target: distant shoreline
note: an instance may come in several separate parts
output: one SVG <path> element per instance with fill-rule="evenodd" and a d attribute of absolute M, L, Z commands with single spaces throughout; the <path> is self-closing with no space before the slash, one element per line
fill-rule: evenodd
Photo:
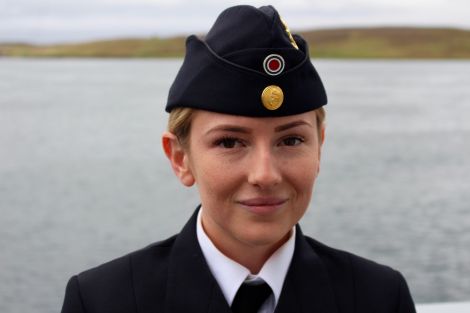
<path fill-rule="evenodd" d="M 470 30 L 450 28 L 383 27 L 371 28 L 345 28 L 304 31 L 298 32 L 308 41 L 311 56 L 317 58 L 352 59 L 470 59 Z M 180 36 L 171 38 L 125 39 L 104 40 L 80 43 L 73 43 L 49 45 L 38 45 L 11 43 L 0 43 L 0 56 L 15 57 L 33 57 L 56 58 L 66 57 L 87 58 L 165 58 L 183 57 L 185 48 L 185 37 Z"/>

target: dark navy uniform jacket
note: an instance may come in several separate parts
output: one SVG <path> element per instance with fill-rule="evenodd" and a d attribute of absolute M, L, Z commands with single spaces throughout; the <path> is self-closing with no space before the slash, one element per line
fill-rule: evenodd
<path fill-rule="evenodd" d="M 180 233 L 168 239 L 84 272 L 71 278 L 67 286 L 62 313 L 193 313 L 230 313 L 230 309 L 215 279 L 212 275 L 206 263 L 196 237 L 196 212 Z M 304 236 L 297 225 L 295 252 L 275 312 L 282 313 L 414 313 L 415 309 L 407 284 L 400 273 L 392 269 L 346 252 L 328 247 L 311 238 Z"/>

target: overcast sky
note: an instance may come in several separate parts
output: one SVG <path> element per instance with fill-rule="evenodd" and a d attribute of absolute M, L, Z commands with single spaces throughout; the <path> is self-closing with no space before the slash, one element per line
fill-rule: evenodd
<path fill-rule="evenodd" d="M 271 4 L 276 7 L 291 29 L 296 30 L 302 29 L 350 26 L 443 26 L 470 29 L 470 0 L 309 0 L 287 0 L 253 1 L 242 2 L 238 1 L 202 0 L 198 1 L 182 0 L 0 0 L 0 42 L 15 42 L 48 43 L 84 41 L 107 38 L 160 36 L 171 36 L 180 34 L 205 33 L 212 24 L 219 13 L 228 6 L 247 3 L 256 6 Z"/>

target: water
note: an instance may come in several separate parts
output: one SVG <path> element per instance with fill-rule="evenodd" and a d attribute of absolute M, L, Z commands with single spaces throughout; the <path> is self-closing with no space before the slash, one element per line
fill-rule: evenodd
<path fill-rule="evenodd" d="M 181 228 L 198 203 L 196 191 L 184 188 L 175 179 L 160 148 L 160 134 L 164 130 L 167 116 L 163 111 L 168 88 L 182 60 L 42 60 L 0 59 L 0 312 L 56 312 L 60 310 L 66 282 L 71 275 L 175 233 Z M 322 166 L 311 207 L 301 223 L 303 231 L 330 245 L 347 250 L 392 266 L 403 272 L 417 302 L 470 300 L 470 161 L 470 89 L 470 61 L 320 61 L 315 63 L 324 80 L 329 95 L 327 137 L 322 156 Z"/>

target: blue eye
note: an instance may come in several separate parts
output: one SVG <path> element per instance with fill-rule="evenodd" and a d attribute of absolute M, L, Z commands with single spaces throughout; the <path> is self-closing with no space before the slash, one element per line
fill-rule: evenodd
<path fill-rule="evenodd" d="M 289 146 L 295 146 L 300 144 L 304 142 L 304 139 L 300 137 L 292 136 L 290 137 L 289 137 L 282 139 L 282 145 Z"/>

